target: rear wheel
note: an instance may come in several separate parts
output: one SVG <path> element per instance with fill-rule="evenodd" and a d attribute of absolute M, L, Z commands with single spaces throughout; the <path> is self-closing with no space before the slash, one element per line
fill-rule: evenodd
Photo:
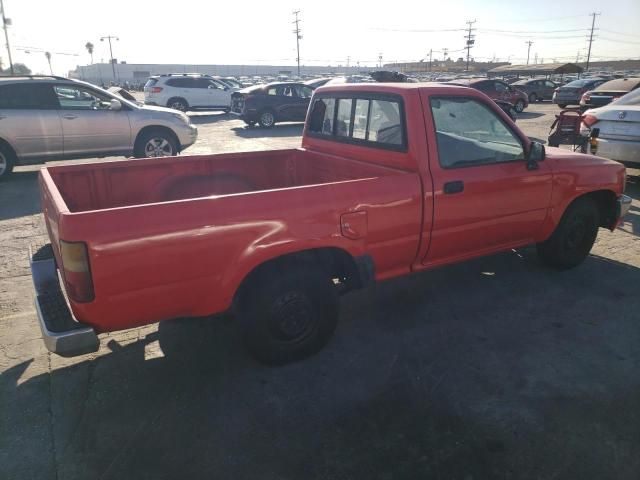
<path fill-rule="evenodd" d="M 564 213 L 560 222 L 549 239 L 537 244 L 538 255 L 542 262 L 555 268 L 562 269 L 572 268 L 582 263 L 589 253 L 596 239 L 598 231 L 598 213 L 597 206 L 590 197 L 581 197 L 573 202 Z"/>
<path fill-rule="evenodd" d="M 0 182 L 10 177 L 12 173 L 15 162 L 15 155 L 13 151 L 8 147 L 0 144 Z"/>
<path fill-rule="evenodd" d="M 134 156 L 137 158 L 146 158 L 172 156 L 177 156 L 178 150 L 177 142 L 174 136 L 170 132 L 163 130 L 149 130 L 149 131 L 142 133 L 137 140 L 135 145 Z"/>
<path fill-rule="evenodd" d="M 273 112 L 274 111 L 267 110 L 262 112 L 261 111 L 258 121 L 261 127 L 266 128 L 272 128 L 275 123 L 275 116 Z"/>
<path fill-rule="evenodd" d="M 304 262 L 300 264 L 285 263 L 278 268 L 270 267 L 257 275 L 245 289 L 241 295 L 238 313 L 245 343 L 249 351 L 259 361 L 271 365 L 283 364 L 302 359 L 317 352 L 328 343 L 337 325 L 339 308 L 337 292 L 329 275 L 325 275 L 322 269 L 311 263 Z"/>
<path fill-rule="evenodd" d="M 520 113 L 524 110 L 525 106 L 524 101 L 521 99 L 515 103 L 514 107 L 517 112 Z"/>
<path fill-rule="evenodd" d="M 170 108 L 185 112 L 187 111 L 189 107 L 188 103 L 185 99 L 177 97 L 175 98 L 171 98 L 167 103 L 167 107 Z"/>

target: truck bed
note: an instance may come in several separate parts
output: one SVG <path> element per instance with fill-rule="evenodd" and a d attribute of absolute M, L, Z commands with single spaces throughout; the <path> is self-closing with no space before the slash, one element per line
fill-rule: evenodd
<path fill-rule="evenodd" d="M 135 160 L 48 168 L 49 172 L 69 211 L 82 212 L 215 196 L 213 197 L 314 185 L 385 176 L 401 172 L 390 168 L 301 149 L 184 157 L 167 159 Z"/>

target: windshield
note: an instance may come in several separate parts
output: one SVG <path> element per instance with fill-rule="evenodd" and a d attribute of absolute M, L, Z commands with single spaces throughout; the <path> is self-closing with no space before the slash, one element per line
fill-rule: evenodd
<path fill-rule="evenodd" d="M 613 102 L 617 105 L 629 105 L 631 106 L 636 105 L 640 105 L 640 88 L 626 94 Z"/>

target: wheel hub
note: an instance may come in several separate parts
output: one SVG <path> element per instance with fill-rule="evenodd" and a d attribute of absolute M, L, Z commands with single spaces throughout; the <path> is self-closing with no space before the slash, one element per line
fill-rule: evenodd
<path fill-rule="evenodd" d="M 309 303 L 306 297 L 298 293 L 290 293 L 283 296 L 275 303 L 271 318 L 272 318 L 272 330 L 280 339 L 290 341 L 296 341 L 305 337 L 309 332 L 313 324 L 313 313 L 310 308 Z"/>
<path fill-rule="evenodd" d="M 145 146 L 145 157 L 158 157 L 169 156 L 173 155 L 173 149 L 170 143 L 166 139 L 157 137 L 149 140 Z"/>

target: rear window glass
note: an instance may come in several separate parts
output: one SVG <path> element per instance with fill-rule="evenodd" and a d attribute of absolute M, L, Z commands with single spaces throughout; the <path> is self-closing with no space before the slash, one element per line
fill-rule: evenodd
<path fill-rule="evenodd" d="M 158 81 L 156 78 L 149 78 L 145 84 L 145 87 L 151 87 L 155 85 Z"/>
<path fill-rule="evenodd" d="M 595 81 L 591 79 L 582 79 L 580 80 L 576 80 L 569 83 L 564 86 L 568 87 L 583 87 Z"/>
<path fill-rule="evenodd" d="M 396 149 L 404 148 L 406 141 L 402 109 L 399 101 L 373 98 L 319 98 L 314 101 L 310 114 L 308 130 L 310 134 L 316 134 L 338 138 L 344 141 L 352 140 L 356 143 L 369 143 L 374 145 Z"/>

